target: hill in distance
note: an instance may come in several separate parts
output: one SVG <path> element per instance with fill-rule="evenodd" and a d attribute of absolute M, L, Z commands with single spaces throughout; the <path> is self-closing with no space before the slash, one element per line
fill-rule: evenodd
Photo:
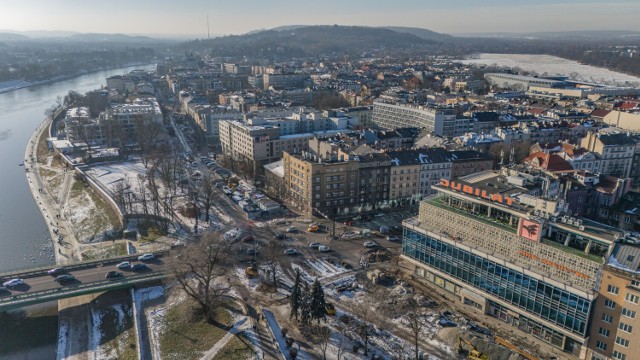
<path fill-rule="evenodd" d="M 383 28 L 369 27 L 328 25 L 306 26 L 291 25 L 274 29 L 249 33 L 242 35 L 234 35 L 208 40 L 200 40 L 185 44 L 190 47 L 199 45 L 230 56 L 261 56 L 280 53 L 296 56 L 302 56 L 332 53 L 347 53 L 367 51 L 378 48 L 393 49 L 406 49 L 417 46 L 425 46 L 434 45 L 436 41 L 427 39 L 405 32 L 399 32 Z"/>

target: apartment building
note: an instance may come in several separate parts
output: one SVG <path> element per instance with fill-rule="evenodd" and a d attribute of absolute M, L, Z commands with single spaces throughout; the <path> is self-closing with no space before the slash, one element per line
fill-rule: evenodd
<path fill-rule="evenodd" d="M 68 108 L 64 119 L 65 131 L 68 141 L 72 143 L 77 143 L 102 144 L 103 140 L 102 129 L 97 119 L 91 119 L 89 109 L 85 107 Z"/>
<path fill-rule="evenodd" d="M 638 336 L 640 329 L 640 271 L 640 246 L 625 243 L 619 243 L 615 247 L 602 272 L 601 279 L 598 289 L 598 297 L 594 307 L 590 335 L 588 360 L 628 360 L 637 359 L 640 352 L 640 343 Z"/>
<path fill-rule="evenodd" d="M 392 129 L 411 127 L 420 128 L 439 136 L 452 137 L 455 132 L 455 123 L 456 117 L 454 109 L 448 108 L 434 108 L 426 106 L 403 104 L 393 104 L 381 102 L 374 102 L 373 109 L 373 124 L 381 128 Z"/>
<path fill-rule="evenodd" d="M 453 179 L 454 180 L 459 177 L 485 171 L 492 170 L 494 165 L 494 160 L 488 154 L 472 150 L 460 150 L 451 152 L 451 162 L 452 160 L 450 175 L 449 179 Z"/>
<path fill-rule="evenodd" d="M 586 135 L 582 140 L 580 146 L 596 154 L 600 157 L 600 172 L 604 174 L 624 178 L 630 177 L 634 158 L 634 153 L 636 144 L 633 138 L 629 134 L 616 132 L 608 133 L 602 133 L 590 131 Z"/>
<path fill-rule="evenodd" d="M 284 177 L 286 193 L 285 198 L 295 207 L 306 215 L 312 215 L 314 210 L 330 216 L 345 214 L 356 211 L 359 200 L 359 177 L 360 169 L 359 162 L 344 156 L 322 157 L 307 151 L 293 152 L 285 151 L 283 155 Z"/>
<path fill-rule="evenodd" d="M 558 201 L 534 195 L 542 192 L 539 184 L 532 183 L 507 171 L 502 173 L 490 171 L 462 177 L 454 181 L 443 179 L 432 188 L 438 193 L 421 201 L 419 216 L 404 221 L 403 257 L 413 268 L 415 278 L 443 289 L 465 304 L 475 307 L 538 340 L 581 358 L 586 357 L 590 316 L 593 311 L 599 271 L 604 258 L 621 235 L 618 230 L 583 219 L 577 219 L 563 213 Z"/>
<path fill-rule="evenodd" d="M 259 125 L 252 125 L 233 120 L 223 120 L 219 122 L 220 139 L 222 151 L 226 155 L 236 159 L 245 159 L 253 163 L 254 172 L 260 172 L 263 165 L 279 160 L 282 156 L 283 152 L 292 152 L 307 148 L 309 139 L 313 138 L 313 134 L 308 133 L 285 135 L 281 135 L 281 128 L 269 124 Z"/>

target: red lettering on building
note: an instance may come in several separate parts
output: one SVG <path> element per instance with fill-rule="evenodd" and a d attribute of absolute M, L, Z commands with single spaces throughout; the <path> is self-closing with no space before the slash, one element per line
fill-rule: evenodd
<path fill-rule="evenodd" d="M 570 269 L 565 266 L 556 263 L 549 260 L 540 258 L 536 255 L 527 252 L 522 250 L 521 249 L 518 253 L 523 256 L 531 259 L 536 260 L 542 263 L 556 268 L 563 271 L 569 272 L 577 276 L 583 278 L 588 279 L 591 277 L 587 275 L 572 269 Z"/>
<path fill-rule="evenodd" d="M 487 191 L 476 188 L 469 185 L 465 185 L 444 179 L 440 179 L 439 186 L 468 194 L 474 196 L 479 197 L 510 206 L 510 205 L 514 204 L 514 199 L 500 194 L 495 194 L 487 193 Z"/>

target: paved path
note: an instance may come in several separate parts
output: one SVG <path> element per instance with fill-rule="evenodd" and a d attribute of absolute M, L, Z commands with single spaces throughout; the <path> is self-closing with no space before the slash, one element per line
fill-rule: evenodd
<path fill-rule="evenodd" d="M 213 347 L 202 356 L 200 360 L 213 360 L 219 351 L 223 349 L 227 344 L 237 333 L 242 331 L 248 327 L 248 318 L 245 316 L 240 320 L 236 322 L 230 330 L 226 333 L 224 337 L 219 340 Z"/>

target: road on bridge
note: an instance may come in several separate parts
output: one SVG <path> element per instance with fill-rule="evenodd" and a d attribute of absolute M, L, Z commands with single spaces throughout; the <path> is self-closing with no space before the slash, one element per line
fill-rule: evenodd
<path fill-rule="evenodd" d="M 53 290 L 98 282 L 105 282 L 108 271 L 119 271 L 125 276 L 111 281 L 116 282 L 126 281 L 129 278 L 136 276 L 151 275 L 157 273 L 161 273 L 166 269 L 166 264 L 162 257 L 156 257 L 155 259 L 148 261 L 129 260 L 132 264 L 143 263 L 147 265 L 147 269 L 140 271 L 133 271 L 129 269 L 117 269 L 115 265 L 126 259 L 121 259 L 116 262 L 113 260 L 92 264 L 78 268 L 71 267 L 66 273 L 74 276 L 77 280 L 60 284 L 55 281 L 55 276 L 47 274 L 46 271 L 35 275 L 32 274 L 21 277 L 20 274 L 11 275 L 3 274 L 1 281 L 4 282 L 14 277 L 23 279 L 25 284 L 11 288 L 6 292 L 0 292 L 0 302 L 9 301 L 15 297 L 32 293 L 44 292 Z"/>

